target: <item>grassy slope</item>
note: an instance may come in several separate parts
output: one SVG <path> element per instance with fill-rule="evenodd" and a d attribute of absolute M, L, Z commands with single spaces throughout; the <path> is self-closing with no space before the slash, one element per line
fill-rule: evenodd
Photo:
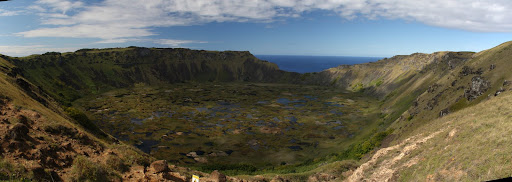
<path fill-rule="evenodd" d="M 512 176 L 512 156 L 509 154 L 511 149 L 509 144 L 512 142 L 512 134 L 511 130 L 512 126 L 510 122 L 512 106 L 512 94 L 508 92 L 474 106 L 460 111 L 448 116 L 434 121 L 412 132 L 413 134 L 422 133 L 430 133 L 435 131 L 444 130 L 438 136 L 433 138 L 414 154 L 423 159 L 418 164 L 406 169 L 401 172 L 401 178 L 406 181 L 412 181 L 429 177 L 435 180 L 450 181 L 456 180 L 467 181 L 484 181 Z"/>
<path fill-rule="evenodd" d="M 372 63 L 348 66 L 341 66 L 329 69 L 310 77 L 308 81 L 318 82 L 322 84 L 331 84 L 343 89 L 350 91 L 358 91 L 381 98 L 383 101 L 381 108 L 384 119 L 380 130 L 383 130 L 402 115 L 412 105 L 414 100 L 428 89 L 428 87 L 444 76 L 452 73 L 453 69 L 459 68 L 465 61 L 471 58 L 474 53 L 470 52 L 438 52 L 431 54 L 424 54 L 418 53 L 406 56 L 397 56 Z"/>
<path fill-rule="evenodd" d="M 100 139 L 66 116 L 56 103 L 49 101 L 49 105 L 55 106 L 53 110 L 37 101 L 36 101 L 24 91 L 15 83 L 16 79 L 5 74 L 14 66 L 0 57 L 0 65 L 2 68 L 0 71 L 0 94 L 1 98 L 8 98 L 10 104 L 14 105 L 17 110 L 6 109 L 6 113 L 11 113 L 19 115 L 25 115 L 34 122 L 33 126 L 29 126 L 29 136 L 34 138 L 32 143 L 28 144 L 41 151 L 45 151 L 45 147 L 49 145 L 51 147 L 55 146 L 57 151 L 62 152 L 58 156 L 64 153 L 74 157 L 82 155 L 78 152 L 92 150 L 99 153 L 90 154 L 87 160 L 97 162 L 99 167 L 104 167 L 109 164 L 104 163 L 108 156 L 107 151 L 117 155 L 128 165 L 137 165 L 137 163 L 130 163 L 135 161 L 149 163 L 150 159 L 147 155 L 143 154 L 136 149 L 130 146 L 122 144 L 116 144 L 109 140 Z M 33 173 L 34 166 L 42 165 L 45 170 L 54 172 L 66 181 L 76 177 L 77 173 L 73 173 L 73 166 L 68 166 L 63 168 L 59 167 L 46 166 L 39 161 L 35 161 L 31 158 L 32 152 L 26 154 L 18 155 L 25 151 L 19 148 L 16 153 L 4 153 L 0 162 L 3 169 L 0 173 L 0 178 L 4 172 L 10 173 L 11 169 L 17 168 L 17 174 L 13 174 L 17 178 L 38 178 L 35 172 Z M 84 145 L 78 144 L 82 141 L 75 141 L 75 138 L 47 133 L 45 128 L 55 128 L 58 126 L 62 126 L 69 129 L 78 129 L 76 135 L 83 139 L 86 138 L 92 139 L 91 143 Z M 74 149 L 70 151 L 66 150 L 61 150 L 58 146 L 66 142 L 71 143 L 70 146 Z M 9 125 L 13 125 L 14 118 L 7 118 L 11 123 L 7 124 L 6 128 L 2 128 L 2 132 L 1 136 L 4 136 L 5 132 Z M 47 151 L 50 153 L 40 152 L 45 155 L 53 156 L 52 151 Z M 111 171 L 114 176 L 121 173 Z M 94 146 L 101 148 L 99 150 L 89 147 Z M 43 176 L 41 180 L 45 179 L 50 176 Z M 52 159 L 51 160 L 59 161 L 62 159 Z"/>
<path fill-rule="evenodd" d="M 507 42 L 496 47 L 476 54 L 473 58 L 465 62 L 452 70 L 448 73 L 437 77 L 434 82 L 430 82 L 427 86 L 431 88 L 423 92 L 413 100 L 417 103 L 406 110 L 402 115 L 402 117 L 393 123 L 392 127 L 399 130 L 395 133 L 404 134 L 430 121 L 440 117 L 440 112 L 445 109 L 452 113 L 464 108 L 478 104 L 490 96 L 492 96 L 501 88 L 509 88 L 503 86 L 504 80 L 512 80 L 512 72 L 509 71 L 509 58 L 512 53 L 512 42 Z M 478 76 L 491 83 L 489 89 L 476 99 L 469 101 L 464 96 L 465 91 L 471 87 L 471 78 Z M 465 66 L 469 67 L 475 72 L 480 69 L 483 73 L 479 74 L 475 73 L 466 75 L 460 74 Z M 491 70 L 489 65 L 495 65 L 495 68 Z"/>
<path fill-rule="evenodd" d="M 510 119 L 512 115 L 511 111 L 512 93 L 507 92 L 496 97 L 436 120 L 431 121 L 413 130 L 405 136 L 406 140 L 399 140 L 396 148 L 390 147 L 388 152 L 376 158 L 375 163 L 363 173 L 362 178 L 383 180 L 373 174 L 388 174 L 388 179 L 403 181 L 484 181 L 512 176 L 512 158 L 509 145 L 512 141 L 512 135 Z M 428 139 L 418 143 L 418 139 Z"/>
<path fill-rule="evenodd" d="M 505 86 L 503 81 L 512 79 L 512 74 L 509 70 L 509 60 L 512 53 L 512 42 L 506 42 L 494 48 L 476 54 L 470 59 L 448 71 L 435 77 L 425 78 L 433 80 L 427 82 L 427 88 L 416 97 L 412 97 L 413 104 L 390 127 L 395 129 L 394 136 L 395 140 L 390 148 L 383 149 L 375 154 L 372 159 L 368 159 L 368 168 L 363 167 L 365 172 L 361 179 L 369 179 L 380 180 L 387 179 L 407 181 L 460 181 L 481 181 L 511 176 L 510 169 L 510 159 L 506 154 L 507 149 L 505 144 L 508 140 L 510 114 L 507 110 L 512 97 L 509 92 L 510 86 Z M 478 76 L 491 83 L 489 88 L 476 99 L 469 101 L 464 95 L 465 91 L 471 87 L 471 79 Z M 430 66 L 432 70 L 426 70 L 426 74 L 439 73 L 443 68 Z M 462 73 L 465 66 L 469 67 L 473 72 L 466 75 Z M 447 110 L 451 113 L 444 117 L 440 117 L 441 110 Z M 503 94 L 494 97 L 494 93 L 501 89 L 505 90 Z M 427 139 L 426 143 L 422 145 L 421 139 Z M 428 140 L 428 134 L 434 137 Z M 491 65 L 496 67 L 490 70 Z M 380 179 L 376 174 L 380 174 Z"/>

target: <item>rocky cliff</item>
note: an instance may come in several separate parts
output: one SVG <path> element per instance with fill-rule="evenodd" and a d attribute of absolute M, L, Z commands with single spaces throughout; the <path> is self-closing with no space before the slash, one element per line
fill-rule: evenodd
<path fill-rule="evenodd" d="M 145 83 L 151 85 L 156 85 L 162 83 L 171 83 L 192 81 L 201 82 L 230 82 L 234 81 L 267 82 L 298 83 L 299 73 L 291 73 L 279 70 L 276 64 L 265 61 L 261 61 L 248 52 L 242 52 L 228 51 L 224 52 L 192 50 L 188 49 L 169 49 L 129 47 L 131 48 L 105 49 L 83 49 L 75 52 L 62 54 L 55 52 L 20 58 L 2 57 L 16 66 L 12 74 L 19 74 L 45 90 L 54 98 L 60 101 L 71 101 L 83 95 L 99 93 L 115 88 L 121 88 L 131 86 L 136 83 Z"/>

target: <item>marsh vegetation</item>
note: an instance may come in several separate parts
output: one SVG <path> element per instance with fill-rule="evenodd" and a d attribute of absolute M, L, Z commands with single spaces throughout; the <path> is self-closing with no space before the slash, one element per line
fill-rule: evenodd
<path fill-rule="evenodd" d="M 74 106 L 83 110 L 100 128 L 123 141 L 133 145 L 157 158 L 164 159 L 180 165 L 200 166 L 206 169 L 210 166 L 233 168 L 242 168 L 246 171 L 255 171 L 256 169 L 300 164 L 309 161 L 318 160 L 345 150 L 362 136 L 367 136 L 379 122 L 379 100 L 357 93 L 343 93 L 331 87 L 311 86 L 284 84 L 238 83 L 188 83 L 163 85 L 159 87 L 137 84 L 133 87 L 114 90 L 98 95 L 83 98 L 74 102 Z"/>

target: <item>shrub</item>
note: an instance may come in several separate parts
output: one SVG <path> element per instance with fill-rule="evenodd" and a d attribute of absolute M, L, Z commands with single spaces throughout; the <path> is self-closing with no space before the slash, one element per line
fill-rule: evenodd
<path fill-rule="evenodd" d="M 23 166 L 19 165 L 12 164 L 0 158 L 0 181 L 6 180 L 7 181 L 25 181 L 25 179 L 27 176 L 28 172 Z"/>
<path fill-rule="evenodd" d="M 407 119 L 409 121 L 413 119 L 414 117 L 414 115 L 410 115 Z"/>
<path fill-rule="evenodd" d="M 378 80 L 375 84 L 377 87 L 381 85 L 382 85 L 383 81 L 382 80 Z"/>
<path fill-rule="evenodd" d="M 119 148 L 118 148 L 121 153 L 121 156 L 125 156 L 123 158 L 124 162 L 130 166 L 134 165 L 149 166 L 150 164 L 150 160 L 148 156 L 140 154 L 131 148 L 127 146 L 119 146 Z"/>
<path fill-rule="evenodd" d="M 355 92 L 359 92 L 364 90 L 364 86 L 363 83 L 360 82 L 352 86 L 352 90 Z"/>
<path fill-rule="evenodd" d="M 106 160 L 105 162 L 107 167 L 113 170 L 118 171 L 122 173 L 128 171 L 128 167 L 130 167 L 124 163 L 122 159 L 118 158 L 120 157 L 116 155 L 109 155 Z"/>
<path fill-rule="evenodd" d="M 85 157 L 83 156 L 78 156 L 74 159 L 73 163 L 72 170 L 73 181 L 89 181 L 93 182 L 98 181 L 108 181 L 108 174 L 106 170 L 100 165 L 91 161 Z"/>

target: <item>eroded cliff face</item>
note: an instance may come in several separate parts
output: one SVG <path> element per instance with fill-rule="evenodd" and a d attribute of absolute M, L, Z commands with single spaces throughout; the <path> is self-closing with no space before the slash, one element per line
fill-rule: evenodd
<path fill-rule="evenodd" d="M 17 66 L 16 73 L 21 75 L 48 92 L 59 101 L 71 101 L 83 95 L 99 93 L 116 88 L 122 88 L 132 86 L 137 83 L 143 83 L 151 85 L 192 81 L 201 82 L 230 82 L 237 81 L 298 83 L 299 74 L 280 71 L 276 64 L 265 61 L 261 61 L 248 52 L 227 51 L 223 52 L 182 49 L 165 49 L 132 47 L 119 49 L 85 49 L 70 53 L 49 53 L 21 58 L 12 58 L 3 56 L 13 64 Z"/>

